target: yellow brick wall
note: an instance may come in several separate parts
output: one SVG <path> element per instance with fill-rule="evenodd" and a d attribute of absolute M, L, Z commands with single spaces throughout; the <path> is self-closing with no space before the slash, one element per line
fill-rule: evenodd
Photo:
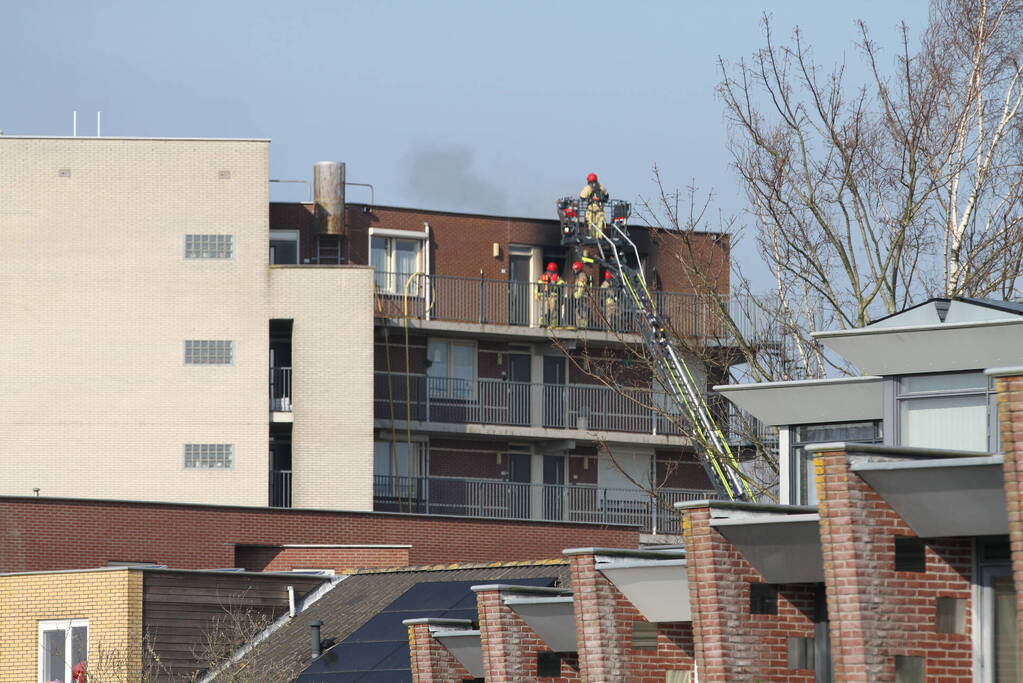
<path fill-rule="evenodd" d="M 140 680 L 142 649 L 142 618 L 143 588 L 142 571 L 125 570 L 0 576 L 0 680 L 4 683 L 38 683 L 38 625 L 40 621 L 59 619 L 87 619 L 90 683 L 128 683 Z"/>

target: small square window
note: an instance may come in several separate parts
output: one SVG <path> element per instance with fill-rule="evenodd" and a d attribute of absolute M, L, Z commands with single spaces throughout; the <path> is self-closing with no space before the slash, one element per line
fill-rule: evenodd
<path fill-rule="evenodd" d="M 233 340 L 185 340 L 184 363 L 191 365 L 229 365 L 233 363 Z"/>
<path fill-rule="evenodd" d="M 917 537 L 897 536 L 894 539 L 895 550 L 894 571 L 916 572 L 921 573 L 926 571 L 925 543 Z"/>
<path fill-rule="evenodd" d="M 787 637 L 787 666 L 789 669 L 810 670 L 815 670 L 814 656 L 815 639 L 811 637 Z"/>
<path fill-rule="evenodd" d="M 925 683 L 925 661 L 923 657 L 895 655 L 896 683 Z"/>
<path fill-rule="evenodd" d="M 937 597 L 936 602 L 936 629 L 937 633 L 958 634 L 964 634 L 966 630 L 966 624 L 965 613 L 966 601 L 963 599 L 947 597 Z"/>
<path fill-rule="evenodd" d="M 653 623 L 644 621 L 634 621 L 632 625 L 632 648 L 642 650 L 656 650 L 658 643 L 658 632 L 657 625 Z"/>
<path fill-rule="evenodd" d="M 186 234 L 185 239 L 185 259 L 233 259 L 233 234 Z"/>
<path fill-rule="evenodd" d="M 233 444 L 184 444 L 184 466 L 188 469 L 229 469 L 233 467 Z"/>
<path fill-rule="evenodd" d="M 561 677 L 561 657 L 559 653 L 553 652 L 537 652 L 537 677 Z"/>
<path fill-rule="evenodd" d="M 750 613 L 764 615 L 777 615 L 777 587 L 769 584 L 749 583 L 750 591 Z"/>

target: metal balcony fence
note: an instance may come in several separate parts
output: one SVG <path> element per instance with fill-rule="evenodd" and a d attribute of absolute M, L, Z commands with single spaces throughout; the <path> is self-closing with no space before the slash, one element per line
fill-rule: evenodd
<path fill-rule="evenodd" d="M 622 333 L 640 333 L 645 320 L 627 295 L 618 287 L 603 288 L 598 285 L 580 290 L 571 284 L 546 287 L 537 283 L 455 276 L 379 272 L 376 276 L 375 314 L 379 317 L 520 326 L 595 330 Z M 657 311 L 670 330 L 682 337 L 726 340 L 731 334 L 721 320 L 720 307 L 727 306 L 742 335 L 748 340 L 764 344 L 776 339 L 778 327 L 762 304 L 750 299 L 728 298 L 716 300 L 710 297 L 693 294 L 656 291 L 652 295 Z"/>
<path fill-rule="evenodd" d="M 270 410 L 289 412 L 292 410 L 292 367 L 272 367 L 270 370 L 269 396 L 270 400 Z"/>
<path fill-rule="evenodd" d="M 291 490 L 292 478 L 292 472 L 289 470 L 270 470 L 269 493 L 270 507 L 290 508 L 292 505 L 292 494 Z"/>
<path fill-rule="evenodd" d="M 691 489 L 659 489 L 648 491 L 638 488 L 611 488 L 594 485 L 565 485 L 511 482 L 498 480 L 459 478 L 374 475 L 374 510 L 379 511 L 404 512 L 486 518 L 598 523 L 639 526 L 644 532 L 680 534 L 679 516 L 672 506 L 677 502 L 715 498 L 714 491 Z"/>

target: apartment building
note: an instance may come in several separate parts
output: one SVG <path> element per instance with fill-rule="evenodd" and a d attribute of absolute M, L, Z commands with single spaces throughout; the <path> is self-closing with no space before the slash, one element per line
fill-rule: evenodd
<path fill-rule="evenodd" d="M 0 448 L 9 467 L 0 494 L 412 513 L 639 525 L 651 531 L 678 531 L 674 515 L 643 490 L 657 488 L 666 502 L 707 497 L 710 486 L 673 408 L 634 351 L 641 346 L 640 315 L 587 257 L 593 255 L 563 247 L 557 221 L 454 213 L 346 202 L 344 165 L 325 161 L 314 166 L 312 202 L 269 203 L 268 140 L 4 137 L 0 137 L 0 224 L 6 245 L 8 360 L 0 400 Z M 633 227 L 633 235 L 660 311 L 677 333 L 695 342 L 727 347 L 710 318 L 709 302 L 692 288 L 693 266 L 644 228 Z M 693 235 L 691 257 L 727 296 L 729 254 L 726 234 Z M 549 262 L 568 281 L 547 298 L 535 284 Z M 700 386 L 720 381 L 720 374 L 690 359 Z M 578 287 L 570 265 L 584 260 L 588 286 Z M 552 198 L 573 188 L 552 188 Z"/>

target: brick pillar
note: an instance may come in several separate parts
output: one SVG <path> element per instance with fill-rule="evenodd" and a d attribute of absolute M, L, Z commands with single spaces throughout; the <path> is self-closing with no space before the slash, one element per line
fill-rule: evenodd
<path fill-rule="evenodd" d="M 1001 451 L 1003 455 L 1003 468 L 1014 581 L 1016 592 L 1016 606 L 1018 614 L 1023 614 L 1023 508 L 1020 503 L 1023 498 L 1023 371 L 995 377 L 995 388 L 998 404 L 998 414 Z M 1023 629 L 1018 630 L 1020 645 L 1023 649 Z"/>
<path fill-rule="evenodd" d="M 409 649 L 413 683 L 456 683 L 472 677 L 444 645 L 434 638 L 428 620 L 411 620 L 406 624 L 408 628 Z"/>
<path fill-rule="evenodd" d="M 692 628 L 689 623 L 662 623 L 657 625 L 657 649 L 645 650 L 632 648 L 632 629 L 635 622 L 644 620 L 642 615 L 632 604 L 596 567 L 595 554 L 573 552 L 569 555 L 578 651 L 580 680 L 589 683 L 628 683 L 644 680 L 663 680 L 667 671 L 687 671 L 692 669 L 693 657 L 693 643 Z"/>
<path fill-rule="evenodd" d="M 528 624 L 503 602 L 500 589 L 478 590 L 476 594 L 485 676 L 487 683 L 529 683 L 537 680 L 537 653 L 551 651 L 548 646 Z M 578 660 L 575 655 L 562 656 L 560 677 L 544 677 L 544 681 L 558 682 L 579 681 Z"/>
<path fill-rule="evenodd" d="M 969 610 L 965 634 L 941 634 L 936 631 L 936 598 L 949 597 L 970 601 L 972 594 L 972 548 L 970 539 L 929 539 L 925 545 L 926 572 L 894 571 L 895 536 L 915 536 L 909 526 L 864 480 L 850 470 L 849 457 L 845 451 L 823 451 L 815 454 L 814 463 L 819 503 L 822 550 L 829 613 L 834 680 L 846 683 L 895 683 L 895 656 L 925 657 L 927 679 L 951 683 L 972 683 L 972 651 Z"/>
<path fill-rule="evenodd" d="M 777 614 L 750 614 L 750 583 L 764 583 L 763 578 L 746 560 L 735 546 L 710 525 L 711 511 L 710 506 L 686 509 L 683 521 L 683 535 L 686 548 L 695 653 L 701 683 L 729 683 L 733 681 L 760 680 L 791 683 L 813 683 L 814 671 L 806 669 L 788 669 L 787 637 L 810 637 L 814 636 L 812 615 L 816 588 L 815 584 L 791 584 L 778 586 Z"/>

